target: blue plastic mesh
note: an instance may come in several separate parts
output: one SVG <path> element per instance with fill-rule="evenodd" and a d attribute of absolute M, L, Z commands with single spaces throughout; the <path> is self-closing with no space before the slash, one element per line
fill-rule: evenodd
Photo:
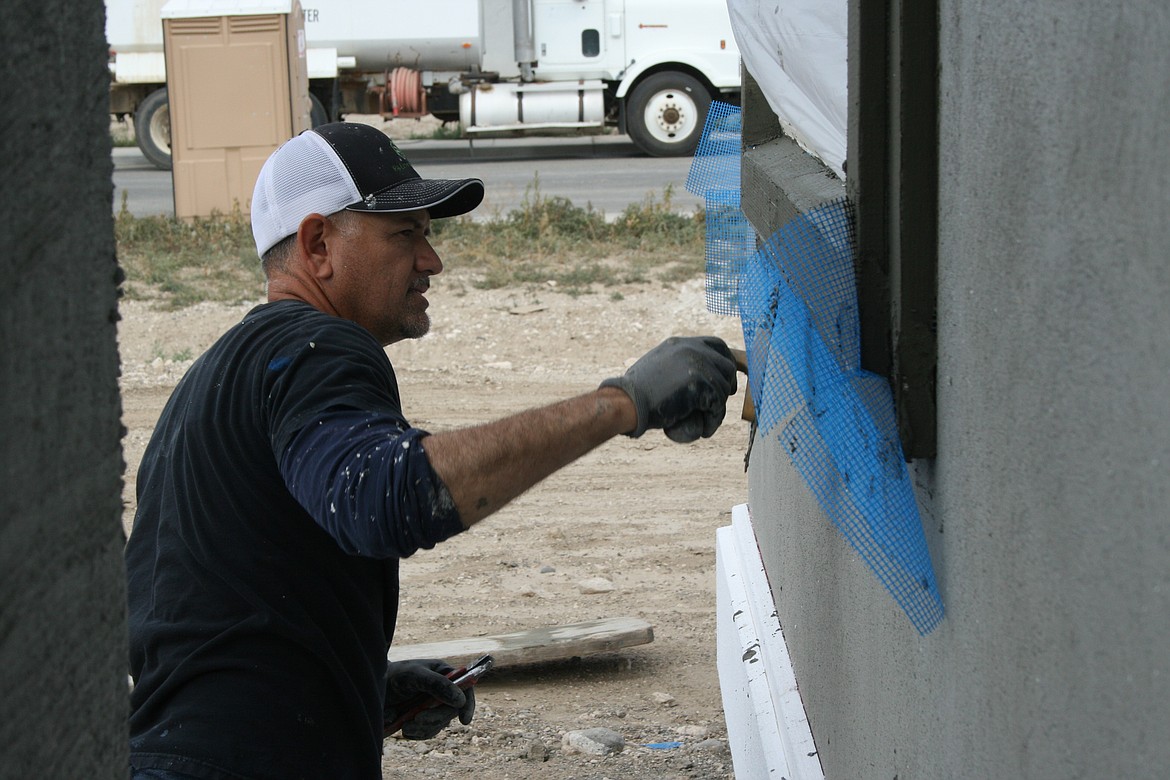
<path fill-rule="evenodd" d="M 701 197 L 710 189 L 739 190 L 742 141 L 742 113 L 739 107 L 714 100 L 710 105 L 703 129 L 685 185 L 686 190 Z"/>
<path fill-rule="evenodd" d="M 740 108 L 725 103 L 713 102 L 710 107 L 701 138 L 685 184 L 687 191 L 704 198 L 706 219 L 706 306 L 714 314 L 737 314 L 738 282 L 744 262 L 755 249 L 756 234 L 740 209 L 740 177 L 742 122 Z"/>
<path fill-rule="evenodd" d="M 944 611 L 896 428 L 892 395 L 886 379 L 860 369 L 852 218 L 845 198 L 794 218 L 756 250 L 754 233 L 739 209 L 739 117 L 737 108 L 720 106 L 716 119 L 709 118 L 686 187 L 708 201 L 708 307 L 715 312 L 740 314 L 748 357 L 750 391 L 755 404 L 760 436 L 772 436 L 784 448 L 828 517 L 889 591 L 921 634 L 926 634 L 941 622 Z"/>
<path fill-rule="evenodd" d="M 705 193 L 706 239 L 705 247 L 706 279 L 705 299 L 708 310 L 717 314 L 732 315 L 738 313 L 738 286 L 744 263 L 755 249 L 756 237 L 754 230 L 740 209 L 740 191 L 712 189 Z"/>

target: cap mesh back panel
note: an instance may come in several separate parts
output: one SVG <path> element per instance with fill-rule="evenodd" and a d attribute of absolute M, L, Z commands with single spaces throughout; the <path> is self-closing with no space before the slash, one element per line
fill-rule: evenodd
<path fill-rule="evenodd" d="M 748 356 L 749 382 L 761 438 L 770 436 L 787 453 L 827 516 L 884 585 L 920 633 L 926 634 L 939 624 L 944 613 L 915 497 L 897 433 L 892 394 L 886 379 L 860 369 L 853 225 L 848 202 L 843 198 L 792 219 L 757 249 L 745 242 L 734 219 L 725 218 L 733 206 L 744 226 L 748 224 L 739 210 L 739 140 L 730 141 L 725 117 L 707 121 L 687 187 L 708 201 L 708 306 L 718 312 L 729 289 L 738 294 L 728 313 L 739 311 Z M 712 202 L 723 210 L 716 221 L 709 216 Z M 736 149 L 734 167 L 728 163 L 732 146 Z"/>
<path fill-rule="evenodd" d="M 341 161 L 324 140 L 314 133 L 308 132 L 286 142 L 266 162 L 258 178 L 252 202 L 252 224 L 259 254 L 281 239 L 296 232 L 303 218 L 311 213 L 332 214 L 362 198 Z"/>

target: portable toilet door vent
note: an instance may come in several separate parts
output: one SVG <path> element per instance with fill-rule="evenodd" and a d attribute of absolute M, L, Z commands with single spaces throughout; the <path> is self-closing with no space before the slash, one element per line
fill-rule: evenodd
<path fill-rule="evenodd" d="M 285 140 L 311 127 L 303 15 L 299 2 L 286 0 L 171 0 L 161 8 L 170 112 L 175 215 L 184 219 L 210 216 L 213 212 L 230 213 L 236 208 L 247 215 L 255 179 L 266 158 Z"/>

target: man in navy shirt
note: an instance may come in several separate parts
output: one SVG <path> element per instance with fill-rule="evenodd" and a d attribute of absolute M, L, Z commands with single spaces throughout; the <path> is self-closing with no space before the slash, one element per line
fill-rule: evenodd
<path fill-rule="evenodd" d="M 426 693 L 442 703 L 406 722 L 404 736 L 429 739 L 454 718 L 470 723 L 475 698 L 446 679 L 450 667 L 438 660 L 386 663 L 398 605 L 398 560 L 468 529 L 548 475 L 618 434 L 637 436 L 654 427 L 682 443 L 715 433 L 737 378 L 727 345 L 713 337 L 668 340 L 593 392 L 481 426 L 431 435 L 406 421 L 385 345 L 426 334 L 429 278 L 443 268 L 429 241 L 430 221 L 470 212 L 484 197 L 480 180 L 422 180 L 385 134 L 367 126 L 337 122 L 302 134 L 273 153 L 258 176 L 251 208 L 254 235 L 268 281 L 268 302 L 257 307 L 196 360 L 167 403 L 139 468 L 137 517 L 127 547 L 132 672 L 131 761 L 134 778 L 378 778 L 384 726 L 397 720 L 413 697 Z"/>

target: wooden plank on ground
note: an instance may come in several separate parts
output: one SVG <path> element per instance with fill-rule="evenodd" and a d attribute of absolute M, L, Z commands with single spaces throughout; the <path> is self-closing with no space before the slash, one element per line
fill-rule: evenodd
<path fill-rule="evenodd" d="M 495 658 L 495 668 L 580 657 L 653 642 L 653 628 L 647 621 L 631 617 L 616 617 L 557 626 L 547 626 L 506 634 L 458 639 L 431 643 L 392 645 L 388 657 L 392 661 L 420 658 L 440 658 L 456 666 L 465 664 L 485 654 L 490 654 Z"/>

